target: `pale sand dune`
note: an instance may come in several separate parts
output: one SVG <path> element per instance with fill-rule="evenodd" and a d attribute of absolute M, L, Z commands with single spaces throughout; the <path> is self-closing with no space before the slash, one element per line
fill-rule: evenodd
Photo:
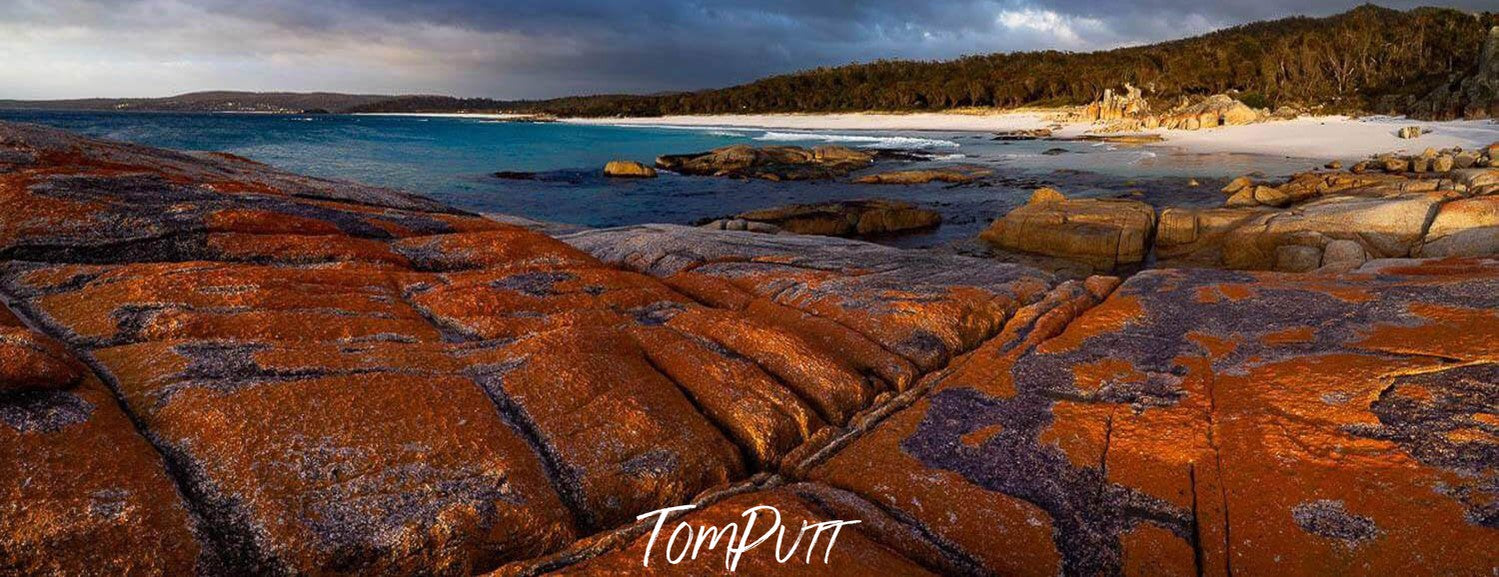
<path fill-rule="evenodd" d="M 1400 118 L 1378 117 L 1358 119 L 1330 115 L 1197 131 L 1153 130 L 1168 140 L 1155 146 L 1178 147 L 1188 151 L 1271 154 L 1306 158 L 1351 160 L 1386 152 L 1418 153 L 1426 148 L 1481 147 L 1499 141 L 1499 124 L 1488 121 L 1425 122 Z M 752 128 L 817 131 L 839 130 L 993 132 L 1046 127 L 1054 124 L 1043 111 L 984 114 L 922 113 L 908 114 L 878 114 L 874 113 L 669 116 L 654 118 L 567 119 L 563 122 L 624 126 L 652 126 L 694 128 Z M 1402 140 L 1395 135 L 1401 126 L 1419 125 L 1432 132 L 1414 140 Z M 1086 133 L 1092 126 L 1074 123 L 1066 125 L 1056 136 L 1069 137 Z"/>

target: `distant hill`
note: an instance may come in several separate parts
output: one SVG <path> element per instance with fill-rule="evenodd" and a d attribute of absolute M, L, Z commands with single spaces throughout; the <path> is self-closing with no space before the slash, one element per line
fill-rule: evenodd
<path fill-rule="evenodd" d="M 495 113 L 509 111 L 527 104 L 523 102 L 494 100 L 485 98 L 458 98 L 449 96 L 429 95 L 409 95 L 388 98 L 351 107 L 346 111 L 353 113 L 396 113 L 441 112 Z"/>
<path fill-rule="evenodd" d="M 139 98 L 113 99 L 103 98 L 37 101 L 25 100 L 0 100 L 0 108 L 20 108 L 74 110 L 111 110 L 201 112 L 269 112 L 292 113 L 315 112 L 341 112 L 397 97 L 382 95 L 356 95 L 332 93 L 279 93 L 216 91 L 207 91 L 160 98 Z"/>
<path fill-rule="evenodd" d="M 628 116 L 678 114 L 942 110 L 963 107 L 1007 107 L 1084 104 L 1098 97 L 1105 88 L 1118 88 L 1127 82 L 1144 89 L 1148 98 L 1172 104 L 1183 98 L 1231 92 L 1255 107 L 1296 106 L 1334 112 L 1420 113 L 1431 117 L 1499 117 L 1499 97 L 1485 97 L 1482 90 L 1468 92 L 1489 101 L 1432 104 L 1423 100 L 1433 91 L 1462 82 L 1465 76 L 1477 74 L 1479 57 L 1488 29 L 1499 24 L 1499 13 L 1471 14 L 1449 9 L 1419 8 L 1404 12 L 1368 5 L 1328 18 L 1297 17 L 1238 26 L 1191 38 L 1152 45 L 1088 53 L 1048 51 L 972 56 L 950 61 L 887 61 L 822 68 L 768 78 L 735 87 L 672 95 L 575 97 L 517 105 L 529 111 L 568 116 Z"/>

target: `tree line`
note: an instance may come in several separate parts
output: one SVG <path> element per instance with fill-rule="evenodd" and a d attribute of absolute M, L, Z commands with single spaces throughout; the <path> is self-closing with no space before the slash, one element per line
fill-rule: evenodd
<path fill-rule="evenodd" d="M 956 108 L 1076 105 L 1092 102 L 1106 88 L 1118 88 L 1126 82 L 1142 88 L 1150 100 L 1168 105 L 1193 96 L 1232 93 L 1253 106 L 1318 108 L 1326 112 L 1407 112 L 1379 109 L 1416 98 L 1475 69 L 1488 29 L 1499 24 L 1499 13 L 1472 14 L 1450 9 L 1420 8 L 1405 12 L 1368 5 L 1328 18 L 1297 17 L 1243 25 L 1183 40 L 1090 53 L 1046 51 L 970 56 L 948 61 L 881 61 L 815 69 L 771 77 L 731 88 L 649 96 L 607 95 L 511 102 L 480 99 L 397 99 L 367 106 L 370 111 L 466 110 L 499 110 L 590 117 L 689 114 L 943 110 Z"/>

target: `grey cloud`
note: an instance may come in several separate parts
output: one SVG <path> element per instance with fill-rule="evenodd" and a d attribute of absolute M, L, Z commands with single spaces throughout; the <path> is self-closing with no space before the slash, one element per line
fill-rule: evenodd
<path fill-rule="evenodd" d="M 1356 6 L 1352 0 L 935 0 L 767 0 L 756 2 L 711 0 L 497 0 L 491 2 L 368 0 L 298 1 L 294 0 L 16 0 L 0 3 L 0 26 L 78 26 L 97 37 L 50 39 L 54 43 L 79 42 L 85 50 L 148 61 L 168 53 L 207 69 L 229 60 L 248 89 L 444 92 L 470 96 L 539 97 L 576 93 L 647 92 L 721 86 L 779 72 L 881 58 L 940 59 L 970 54 L 1035 49 L 1089 50 L 1164 40 L 1250 21 L 1294 14 L 1327 15 Z M 68 51 L 43 39 L 12 41 L 10 51 L 43 55 Z M 1494 9 L 1493 0 L 1449 0 L 1446 5 L 1467 10 Z M 156 42 L 136 47 L 120 40 L 131 35 L 154 37 Z M 71 95 L 98 94 L 102 87 L 79 85 Z M 1406 9 L 1420 2 L 1397 0 L 1384 5 Z M 219 88 L 206 76 L 197 88 Z M 0 39 L 0 58 L 8 46 Z M 180 82 L 193 82 L 186 72 Z"/>

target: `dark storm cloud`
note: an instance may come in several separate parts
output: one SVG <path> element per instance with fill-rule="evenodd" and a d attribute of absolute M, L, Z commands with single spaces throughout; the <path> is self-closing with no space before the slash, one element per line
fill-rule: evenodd
<path fill-rule="evenodd" d="M 0 0 L 0 59 L 26 63 L 0 72 L 0 97 L 139 94 L 207 88 L 430 92 L 506 97 L 539 97 L 573 93 L 642 92 L 721 86 L 779 72 L 881 58 L 950 58 L 966 54 L 1036 49 L 1091 50 L 1182 37 L 1240 23 L 1295 14 L 1328 15 L 1357 5 L 1349 0 L 948 0 L 773 0 L 754 2 L 711 0 L 501 0 L 492 2 L 367 0 L 300 1 L 286 0 Z M 1467 10 L 1494 9 L 1494 0 L 1447 0 L 1444 5 Z M 1422 2 L 1396 0 L 1383 5 L 1406 9 Z"/>

